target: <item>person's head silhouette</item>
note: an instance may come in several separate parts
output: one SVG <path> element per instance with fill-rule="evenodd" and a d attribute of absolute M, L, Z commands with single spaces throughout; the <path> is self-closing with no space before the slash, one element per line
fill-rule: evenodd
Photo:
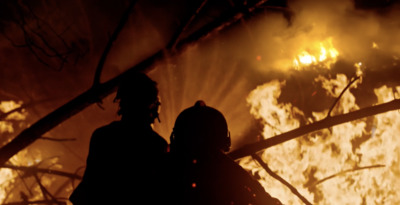
<path fill-rule="evenodd" d="M 171 137 L 171 151 L 199 153 L 209 150 L 221 150 L 225 152 L 229 151 L 231 143 L 230 137 L 226 120 L 222 113 L 214 108 L 208 106 L 202 101 L 197 101 L 194 106 L 186 109 L 180 113 L 176 120 Z"/>
<path fill-rule="evenodd" d="M 118 114 L 121 115 L 122 120 L 139 121 L 146 123 L 153 123 L 154 119 L 158 118 L 160 102 L 159 98 L 158 93 L 157 83 L 151 79 L 145 74 L 140 72 L 135 72 L 128 75 L 123 78 L 118 88 L 116 96 L 114 100 L 119 102 L 119 107 Z"/>

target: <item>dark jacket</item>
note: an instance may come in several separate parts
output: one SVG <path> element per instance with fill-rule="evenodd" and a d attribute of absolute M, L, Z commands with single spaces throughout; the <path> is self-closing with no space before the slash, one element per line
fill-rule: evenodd
<path fill-rule="evenodd" d="M 254 179 L 251 175 L 227 155 L 219 151 L 209 153 L 196 156 L 192 156 L 185 154 L 172 154 L 170 160 L 173 162 L 170 171 L 172 171 L 170 179 L 172 179 L 169 183 L 171 187 L 170 192 L 170 204 L 181 205 L 269 205 L 280 205 L 281 203 L 278 199 L 271 197 L 264 189 L 259 182 Z"/>
<path fill-rule="evenodd" d="M 135 202 L 150 200 L 148 204 L 157 204 L 157 201 L 151 202 L 154 198 L 151 195 L 149 190 L 153 189 L 154 183 L 158 180 L 156 172 L 160 169 L 159 162 L 167 151 L 168 145 L 165 139 L 152 130 L 150 125 L 144 126 L 133 123 L 125 123 L 121 121 L 116 121 L 95 130 L 91 138 L 86 169 L 82 181 L 74 191 L 70 197 L 70 201 L 75 205 L 88 204 L 136 204 Z"/>

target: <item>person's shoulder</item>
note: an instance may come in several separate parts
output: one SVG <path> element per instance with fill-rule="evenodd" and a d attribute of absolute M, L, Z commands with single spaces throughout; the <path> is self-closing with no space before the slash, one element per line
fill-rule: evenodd
<path fill-rule="evenodd" d="M 154 137 L 160 140 L 161 141 L 162 141 L 166 143 L 168 142 L 157 132 L 153 130 L 152 132 Z"/>
<path fill-rule="evenodd" d="M 119 122 L 117 121 L 115 121 L 108 124 L 102 126 L 95 129 L 92 134 L 91 141 L 102 141 L 102 139 L 107 138 L 109 137 L 106 137 L 113 133 L 121 127 Z"/>
<path fill-rule="evenodd" d="M 160 146 L 159 148 L 163 150 L 167 151 L 168 147 L 168 143 L 166 139 L 165 139 L 159 134 L 155 131 L 153 129 L 152 133 L 153 137 L 151 137 L 156 143 L 156 144 Z"/>
<path fill-rule="evenodd" d="M 122 126 L 120 121 L 114 121 L 110 123 L 97 128 L 94 131 L 94 133 L 101 133 L 109 131 L 112 131 L 121 127 Z"/>

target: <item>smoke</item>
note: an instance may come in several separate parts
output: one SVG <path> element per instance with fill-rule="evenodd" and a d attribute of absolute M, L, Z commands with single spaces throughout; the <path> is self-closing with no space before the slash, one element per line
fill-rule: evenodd
<path fill-rule="evenodd" d="M 261 71 L 267 72 L 276 71 L 286 71 L 292 68 L 293 64 L 293 59 L 302 51 L 306 51 L 312 49 L 313 44 L 323 41 L 331 37 L 333 45 L 339 52 L 340 59 L 351 63 L 360 62 L 370 63 L 375 67 L 377 62 L 373 63 L 371 57 L 380 60 L 396 60 L 400 52 L 398 36 L 400 32 L 399 6 L 393 3 L 391 6 L 366 9 L 349 0 L 328 1 L 298 0 L 288 1 L 289 10 L 292 12 L 291 18 L 287 19 L 282 13 L 268 12 L 263 16 L 248 23 L 248 29 L 242 34 L 247 36 L 238 36 L 237 40 L 242 48 L 242 53 L 252 54 L 247 59 L 254 59 L 258 54 L 261 58 L 261 62 L 250 61 L 254 67 Z M 249 46 L 249 37 L 258 48 Z M 254 52 L 246 52 L 250 50 Z M 383 59 L 382 56 L 387 57 Z"/>
<path fill-rule="evenodd" d="M 354 76 L 356 71 L 354 64 L 360 62 L 368 70 L 376 70 L 383 73 L 394 72 L 393 64 L 400 52 L 396 36 L 400 32 L 398 13 L 398 8 L 395 4 L 390 7 L 364 9 L 350 0 L 328 1 L 294 0 L 288 2 L 288 8 L 272 9 L 250 19 L 244 19 L 233 27 L 224 31 L 219 34 L 197 44 L 181 54 L 161 63 L 151 75 L 159 82 L 162 101 L 161 117 L 162 123 L 155 126 L 163 135 L 168 137 L 176 116 L 185 108 L 192 105 L 196 100 L 201 99 L 220 110 L 226 115 L 231 131 L 234 147 L 251 142 L 260 133 L 249 112 L 249 108 L 245 100 L 250 91 L 259 85 L 277 78 L 286 80 L 287 84 L 280 100 L 285 100 L 296 103 L 302 109 L 306 111 L 313 109 L 324 109 L 330 106 L 332 102 L 329 98 L 324 100 L 316 100 L 320 93 L 311 98 L 312 94 L 316 91 L 312 80 L 322 72 L 345 73 L 350 77 Z M 331 42 L 332 46 L 339 52 L 338 61 L 331 71 L 296 71 L 293 66 L 293 59 L 303 51 L 311 51 L 322 42 Z M 373 87 L 383 81 L 387 82 L 387 77 L 392 78 L 397 75 L 377 75 L 371 71 L 368 76 L 380 76 L 379 79 L 370 80 L 366 78 L 365 82 Z M 370 91 L 373 96 L 372 88 L 364 89 Z M 360 95 L 365 94 L 364 90 Z"/>

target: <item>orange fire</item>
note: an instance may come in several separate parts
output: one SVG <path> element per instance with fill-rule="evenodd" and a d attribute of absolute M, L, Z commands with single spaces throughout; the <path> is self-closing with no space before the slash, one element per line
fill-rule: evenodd
<path fill-rule="evenodd" d="M 12 184 L 17 176 L 17 173 L 9 169 L 0 169 L 0 203 L 3 203 L 10 186 L 8 185 Z M 13 133 L 14 129 L 12 123 L 8 120 L 24 120 L 26 116 L 26 113 L 22 112 L 14 112 L 6 117 L 6 119 L 2 120 L 0 120 L 0 133 L 4 134 L 5 133 Z M 21 106 L 23 102 L 7 101 L 1 101 L 0 104 L 0 110 L 2 113 L 6 113 Z M 14 156 L 13 159 L 15 158 Z"/>
<path fill-rule="evenodd" d="M 332 42 L 332 38 L 330 37 L 323 41 L 318 43 L 311 44 L 297 55 L 293 61 L 293 65 L 295 69 L 301 69 L 312 65 L 316 65 L 322 63 L 325 67 L 329 69 L 331 65 L 335 62 L 339 54 L 339 53 L 334 47 Z"/>
<path fill-rule="evenodd" d="M 400 199 L 397 195 L 400 185 L 400 112 L 394 111 L 338 125 L 328 129 L 324 129 L 264 150 L 262 154 L 262 158 L 272 170 L 291 184 L 306 198 L 312 203 L 319 204 L 400 204 Z M 301 118 L 306 118 L 303 112 L 298 108 L 289 103 L 279 103 L 277 99 L 281 93 L 281 88 L 285 85 L 285 81 L 274 80 L 259 86 L 248 95 L 247 101 L 252 115 L 263 122 L 263 137 L 266 139 L 299 127 Z M 303 204 L 300 200 L 285 186 L 267 174 L 265 170 L 251 159 L 251 157 L 240 159 L 239 163 L 246 169 L 261 176 L 260 182 L 270 194 L 282 200 L 283 204 Z M 327 54 L 325 59 L 309 52 L 302 53 L 295 60 L 295 68 L 299 69 L 303 65 L 309 65 L 320 62 L 318 66 L 327 68 L 336 61 L 338 54 L 336 49 L 326 47 L 333 44 L 331 39 L 321 43 L 320 53 Z M 337 98 L 349 83 L 349 79 L 343 74 L 338 74 L 332 79 L 320 76 L 315 79 L 330 97 Z M 359 109 L 353 94 L 348 89 L 342 96 L 332 111 L 332 115 L 347 113 Z M 393 89 L 383 86 L 375 90 L 375 94 L 380 104 L 400 97 L 400 86 Z M 310 123 L 324 119 L 328 115 L 328 110 L 321 112 L 313 112 L 313 117 L 307 117 Z M 355 63 L 356 75 L 362 75 L 363 63 Z M 362 81 L 358 81 L 351 86 L 358 86 Z"/>
<path fill-rule="evenodd" d="M 23 110 L 22 112 L 14 112 L 7 116 L 5 120 L 0 120 L 0 133 L 13 133 L 14 131 L 14 129 L 11 122 L 8 121 L 11 120 L 15 120 L 20 121 L 25 119 L 26 118 L 26 114 Z M 13 110 L 14 109 L 21 107 L 22 103 L 23 102 L 7 101 L 1 101 L 0 104 L 0 112 L 5 113 L 6 113 Z"/>
<path fill-rule="evenodd" d="M 37 182 L 30 182 L 23 173 L 16 170 L 5 168 L 0 168 L 0 204 L 6 203 L 7 199 L 14 198 L 19 199 L 21 196 L 14 194 L 24 190 L 26 191 L 25 186 L 29 186 L 28 192 L 32 194 L 28 196 L 31 201 L 39 200 L 43 198 L 42 189 L 38 186 L 30 186 L 31 183 L 35 184 Z M 40 151 L 34 152 L 27 149 L 24 149 L 10 159 L 8 164 L 15 166 L 22 166 L 26 167 L 33 166 L 37 165 L 42 162 L 42 157 Z M 13 112 L 7 116 L 4 120 L 0 120 L 0 134 L 10 134 L 14 132 L 14 127 L 22 125 L 14 122 L 23 122 L 26 118 L 28 113 L 24 109 L 17 111 Z M 6 113 L 21 107 L 23 103 L 22 102 L 8 101 L 2 101 L 0 104 L 0 110 L 2 113 Z M 46 187 L 50 185 L 55 178 L 48 176 L 41 176 L 40 179 L 41 184 Z M 21 178 L 24 178 L 24 183 L 21 183 Z M 58 159 L 52 159 L 53 161 Z"/>

